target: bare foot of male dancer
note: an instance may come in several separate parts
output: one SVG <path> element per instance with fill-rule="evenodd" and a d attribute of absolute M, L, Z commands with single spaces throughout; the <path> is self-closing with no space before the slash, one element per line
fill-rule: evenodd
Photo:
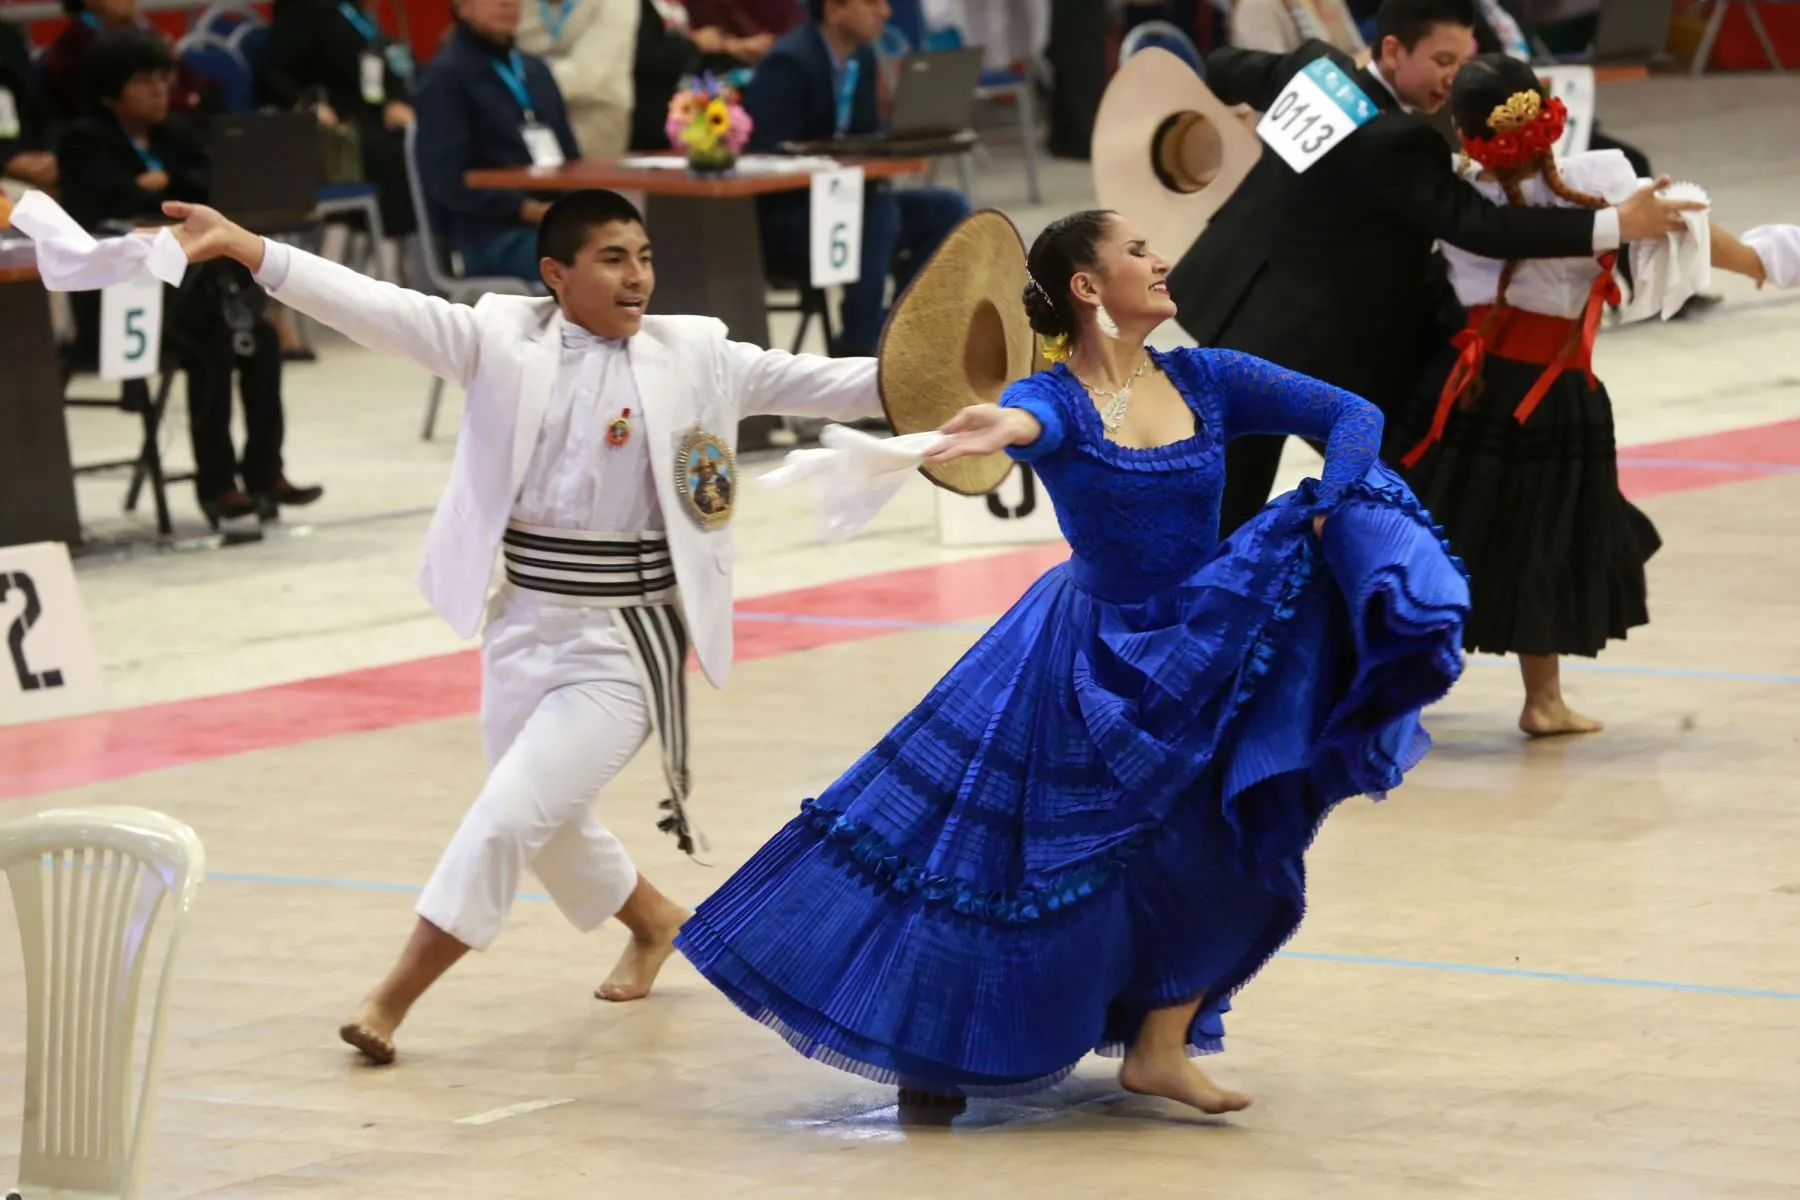
<path fill-rule="evenodd" d="M 374 1065 L 387 1065 L 394 1061 L 397 1051 L 393 1036 L 417 998 L 469 950 L 468 946 L 420 917 L 405 948 L 391 972 L 339 1030 L 341 1039 L 358 1050 Z"/>
<path fill-rule="evenodd" d="M 648 995 L 663 964 L 674 950 L 673 939 L 691 912 L 660 893 L 647 879 L 640 875 L 636 886 L 617 916 L 631 931 L 631 940 L 607 979 L 594 991 L 597 998 L 615 1002 L 635 1001 Z"/>
<path fill-rule="evenodd" d="M 1249 1096 L 1217 1087 L 1187 1056 L 1186 1047 L 1189 1025 L 1201 1002 L 1197 1001 L 1177 1007 L 1154 1010 L 1147 1016 L 1137 1038 L 1126 1055 L 1119 1076 L 1120 1085 L 1128 1092 L 1172 1099 L 1214 1116 L 1244 1110 L 1253 1103 Z"/>
<path fill-rule="evenodd" d="M 1520 666 L 1526 692 L 1526 700 L 1520 716 L 1519 727 L 1528 737 L 1538 738 L 1601 732 L 1604 728 L 1604 723 L 1570 709 L 1564 700 L 1560 688 L 1560 664 L 1557 655 L 1520 655 Z"/>

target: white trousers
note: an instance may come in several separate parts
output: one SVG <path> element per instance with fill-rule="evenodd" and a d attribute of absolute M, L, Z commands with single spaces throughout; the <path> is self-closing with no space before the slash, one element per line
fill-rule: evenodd
<path fill-rule="evenodd" d="M 607 609 L 507 587 L 484 633 L 481 724 L 489 768 L 487 782 L 443 854 L 416 907 L 417 914 L 471 948 L 484 949 L 500 931 L 529 866 L 563 913 L 582 932 L 596 928 L 617 912 L 635 887 L 638 872 L 621 842 L 591 813 L 592 800 L 644 744 L 651 727 L 643 688 L 618 629 Z"/>

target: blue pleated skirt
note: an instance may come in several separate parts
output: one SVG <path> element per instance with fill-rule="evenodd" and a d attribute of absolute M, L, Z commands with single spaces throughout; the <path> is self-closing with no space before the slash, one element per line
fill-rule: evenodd
<path fill-rule="evenodd" d="M 1149 1010 L 1206 998 L 1188 1036 L 1192 1053 L 1219 1050 L 1230 998 L 1297 929 L 1305 906 L 1303 854 L 1332 805 L 1354 794 L 1385 795 L 1429 747 L 1418 713 L 1455 682 L 1469 600 L 1466 577 L 1404 484 L 1380 465 L 1335 508 L 1321 540 L 1311 533 L 1312 484 L 1274 502 L 1188 578 L 1170 583 L 1100 579 L 1079 558 L 1046 574 L 876 747 L 797 815 L 695 912 L 676 942 L 701 973 L 747 1014 L 779 1031 L 801 1053 L 869 1078 L 946 1094 L 1012 1094 L 1056 1083 L 1088 1052 L 1122 1053 Z"/>

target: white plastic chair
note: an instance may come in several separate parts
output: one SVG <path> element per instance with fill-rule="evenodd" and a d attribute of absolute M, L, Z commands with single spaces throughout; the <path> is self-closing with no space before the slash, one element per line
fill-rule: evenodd
<path fill-rule="evenodd" d="M 204 872 L 204 848 L 191 828 L 163 814 L 131 806 L 49 810 L 0 827 L 0 872 L 8 877 L 20 928 L 27 996 L 25 1101 L 18 1190 L 24 1200 L 132 1200 L 139 1195 L 139 1180 L 150 1134 L 176 949 Z M 165 899 L 174 900 L 135 1112 L 131 1103 L 133 1054 L 139 993 L 150 940 Z"/>

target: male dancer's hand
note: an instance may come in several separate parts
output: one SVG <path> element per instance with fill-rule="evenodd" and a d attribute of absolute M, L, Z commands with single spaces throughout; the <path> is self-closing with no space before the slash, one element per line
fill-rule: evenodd
<path fill-rule="evenodd" d="M 1704 202 L 1666 199 L 1658 194 L 1672 183 L 1671 177 L 1663 176 L 1644 188 L 1618 207 L 1621 243 L 1657 239 L 1683 230 L 1686 226 L 1681 214 L 1688 211 L 1704 210 L 1707 206 Z"/>
<path fill-rule="evenodd" d="M 214 209 L 206 206 L 181 202 L 165 202 L 162 207 L 165 214 L 182 222 L 172 230 L 191 264 L 223 258 L 232 259 L 255 271 L 261 268 L 263 253 L 263 239 L 229 220 Z"/>

